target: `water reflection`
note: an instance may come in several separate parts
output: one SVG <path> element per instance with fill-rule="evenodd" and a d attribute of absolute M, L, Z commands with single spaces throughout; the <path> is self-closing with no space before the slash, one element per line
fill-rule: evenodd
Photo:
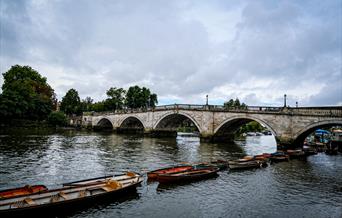
<path fill-rule="evenodd" d="M 342 156 L 328 156 L 324 154 L 319 154 L 315 156 L 308 157 L 306 161 L 298 160 L 270 165 L 266 168 L 236 172 L 222 171 L 217 178 L 177 186 L 143 182 L 142 186 L 138 188 L 137 195 L 119 202 L 113 201 L 73 213 L 72 217 L 224 217 L 342 217 Z M 197 138 L 152 138 L 130 135 L 118 135 L 110 133 L 101 133 L 66 131 L 68 132 L 39 133 L 15 132 L 15 134 L 8 133 L 0 135 L 0 189 L 8 188 L 28 184 L 44 184 L 52 188 L 66 182 L 80 179 L 106 175 L 125 170 L 130 170 L 141 172 L 183 162 L 197 162 L 218 159 L 228 159 L 265 152 L 274 152 L 276 148 L 274 136 L 248 137 L 245 142 L 229 143 L 203 143 Z"/>

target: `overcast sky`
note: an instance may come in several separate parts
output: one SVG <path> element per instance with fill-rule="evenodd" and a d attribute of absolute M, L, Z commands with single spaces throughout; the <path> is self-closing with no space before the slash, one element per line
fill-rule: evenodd
<path fill-rule="evenodd" d="M 75 88 L 83 99 L 88 95 L 97 101 L 106 98 L 105 92 L 111 87 L 128 87 L 134 85 L 146 86 L 159 95 L 159 104 L 180 103 L 205 104 L 205 95 L 209 94 L 209 104 L 220 104 L 231 98 L 238 98 L 249 105 L 268 105 L 277 106 L 283 104 L 283 94 L 287 94 L 290 106 L 294 106 L 296 101 L 302 106 L 342 105 L 342 0 L 245 1 L 229 0 L 215 1 L 192 1 L 98 0 L 0 0 L 0 71 L 4 74 L 13 64 L 29 65 L 45 76 L 60 100 L 70 88 Z M 0 85 L 4 82 L 1 76 Z"/>

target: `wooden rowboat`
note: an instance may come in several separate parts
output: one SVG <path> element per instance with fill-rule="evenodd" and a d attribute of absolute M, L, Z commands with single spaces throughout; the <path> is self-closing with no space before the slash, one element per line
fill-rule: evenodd
<path fill-rule="evenodd" d="M 98 184 L 103 183 L 113 178 L 114 178 L 116 179 L 114 180 L 119 182 L 134 178 L 135 177 L 139 177 L 140 175 L 136 173 L 132 172 L 128 172 L 123 174 L 118 175 L 114 175 L 99 177 L 88 179 L 64 183 L 63 186 L 67 186 L 71 187 L 76 186 L 85 186 Z"/>
<path fill-rule="evenodd" d="M 254 160 L 249 160 L 251 161 L 242 161 L 244 162 L 238 161 L 229 161 L 229 169 L 233 170 L 244 169 L 260 168 L 263 164 L 262 162 Z"/>
<path fill-rule="evenodd" d="M 49 190 L 43 185 L 37 185 L 31 186 L 27 185 L 23 187 L 9 189 L 3 190 L 0 191 L 0 199 L 21 196 L 27 195 L 35 193 L 39 193 Z"/>
<path fill-rule="evenodd" d="M 165 174 L 177 173 L 187 171 L 193 169 L 193 166 L 189 165 L 182 165 L 180 166 L 176 166 L 165 168 L 160 169 L 152 171 L 151 171 L 147 173 L 148 179 L 152 180 L 157 179 L 158 175 Z"/>
<path fill-rule="evenodd" d="M 99 180 L 98 178 L 69 183 L 68 183 L 66 187 L 45 191 L 47 192 L 38 193 L 22 196 L 13 197 L 4 199 L 0 199 L 0 217 L 13 217 L 17 216 L 34 217 L 40 217 L 55 216 L 64 212 L 62 211 L 74 210 L 79 207 L 102 200 L 109 197 L 122 196 L 130 191 L 135 190 L 136 186 L 143 181 L 143 177 L 135 172 L 133 176 L 128 176 L 127 179 L 122 179 L 122 175 L 118 176 L 113 176 L 109 178 L 103 178 L 103 180 Z"/>
<path fill-rule="evenodd" d="M 277 162 L 288 161 L 289 159 L 289 155 L 285 154 L 287 153 L 281 152 L 275 152 L 274 154 L 273 152 L 269 158 L 270 161 L 273 162 Z"/>
<path fill-rule="evenodd" d="M 300 149 L 296 150 L 287 150 L 286 152 L 290 157 L 290 158 L 294 159 L 295 158 L 302 158 L 306 157 L 306 155 L 304 151 Z"/>
<path fill-rule="evenodd" d="M 219 168 L 209 167 L 211 168 L 195 169 L 194 169 L 182 172 L 169 174 L 158 174 L 157 177 L 158 182 L 163 183 L 170 183 L 189 182 L 209 178 L 217 176 L 217 172 L 219 171 Z"/>
<path fill-rule="evenodd" d="M 223 170 L 228 168 L 228 161 L 222 160 L 219 160 L 215 161 L 199 163 L 193 166 L 195 170 L 196 169 L 200 169 L 213 167 L 219 168 L 219 170 Z"/>

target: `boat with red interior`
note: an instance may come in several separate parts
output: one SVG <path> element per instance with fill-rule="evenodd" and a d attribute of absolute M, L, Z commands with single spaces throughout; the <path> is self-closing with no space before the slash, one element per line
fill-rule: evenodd
<path fill-rule="evenodd" d="M 209 178 L 214 177 L 218 175 L 217 173 L 219 170 L 219 168 L 213 167 L 206 167 L 208 168 L 197 169 L 193 169 L 186 171 L 176 173 L 168 174 L 169 173 L 163 174 L 158 174 L 156 178 L 158 182 L 163 183 L 169 183 L 188 182 L 195 181 Z"/>
<path fill-rule="evenodd" d="M 48 190 L 46 186 L 42 185 L 37 185 L 29 186 L 31 185 L 26 185 L 26 186 L 15 188 L 10 189 L 0 190 L 0 199 L 15 197 L 20 196 L 37 193 L 40 193 L 44 192 Z"/>
<path fill-rule="evenodd" d="M 159 169 L 152 171 L 151 171 L 147 173 L 148 179 L 153 180 L 153 179 L 157 179 L 158 176 L 164 174 L 170 174 L 184 172 L 193 169 L 193 166 L 189 165 L 179 165 L 181 166 L 176 166 L 165 168 Z"/>

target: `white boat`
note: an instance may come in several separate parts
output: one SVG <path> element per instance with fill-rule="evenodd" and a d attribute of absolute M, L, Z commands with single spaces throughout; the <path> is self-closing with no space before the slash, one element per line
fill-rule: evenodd
<path fill-rule="evenodd" d="M 71 210 L 91 202 L 93 203 L 105 198 L 110 198 L 111 199 L 116 196 L 121 196 L 126 194 L 131 190 L 135 190 L 136 186 L 143 181 L 143 177 L 139 174 L 131 172 L 115 176 L 107 176 L 73 182 L 67 183 L 62 188 L 50 190 L 40 193 L 29 194 L 27 195 L 10 198 L 0 199 L 0 217 L 14 217 L 18 216 L 33 217 L 40 217 L 55 216 L 65 211 Z"/>

